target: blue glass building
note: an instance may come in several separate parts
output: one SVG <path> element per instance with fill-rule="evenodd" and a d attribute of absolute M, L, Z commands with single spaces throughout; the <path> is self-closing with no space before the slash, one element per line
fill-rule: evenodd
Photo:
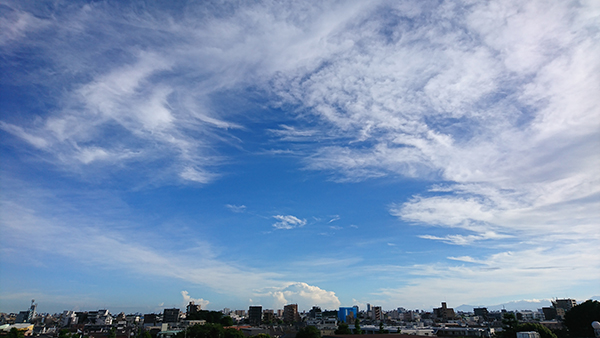
<path fill-rule="evenodd" d="M 357 318 L 357 308 L 355 307 L 340 307 L 338 311 L 338 320 L 341 322 L 346 322 L 346 317 L 351 313 L 353 313 L 353 318 Z"/>

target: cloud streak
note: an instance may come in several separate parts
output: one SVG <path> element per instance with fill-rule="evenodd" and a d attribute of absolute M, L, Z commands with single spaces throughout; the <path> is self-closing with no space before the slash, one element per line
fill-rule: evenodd
<path fill-rule="evenodd" d="M 276 215 L 272 217 L 279 221 L 275 223 L 274 222 L 273 227 L 276 229 L 283 229 L 287 230 L 299 227 L 303 227 L 307 223 L 305 219 L 300 219 L 294 216 L 290 215 Z"/>

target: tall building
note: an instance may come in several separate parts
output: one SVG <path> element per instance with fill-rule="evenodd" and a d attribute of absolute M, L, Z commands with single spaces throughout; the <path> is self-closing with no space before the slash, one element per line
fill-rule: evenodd
<path fill-rule="evenodd" d="M 348 323 L 355 320 L 357 317 L 358 313 L 356 309 L 356 307 L 340 307 L 338 311 L 338 320 L 341 322 Z"/>
<path fill-rule="evenodd" d="M 264 323 L 265 322 L 268 323 L 272 322 L 275 318 L 275 314 L 273 309 L 265 309 L 262 314 Z"/>
<path fill-rule="evenodd" d="M 555 308 L 553 307 L 543 307 L 542 309 L 545 321 L 546 319 L 547 321 L 556 319 L 556 317 L 557 313 Z"/>
<path fill-rule="evenodd" d="M 556 308 L 561 308 L 565 310 L 566 313 L 568 311 L 577 305 L 576 300 L 572 299 L 555 299 L 557 300 L 551 302 L 555 309 Z"/>
<path fill-rule="evenodd" d="M 156 325 L 157 322 L 158 324 L 158 319 L 156 314 L 152 313 L 153 314 L 144 314 L 143 319 L 144 319 L 143 323 L 146 325 Z"/>
<path fill-rule="evenodd" d="M 164 309 L 163 316 L 163 323 L 174 323 L 179 322 L 180 311 L 181 310 L 177 308 L 173 308 L 171 309 Z"/>
<path fill-rule="evenodd" d="M 442 302 L 442 307 L 433 309 L 434 318 L 436 319 L 440 319 L 444 321 L 455 318 L 455 313 L 453 309 L 451 308 L 447 308 L 447 306 L 446 302 Z"/>
<path fill-rule="evenodd" d="M 299 321 L 298 306 L 297 304 L 289 304 L 284 306 L 284 312 L 283 316 L 284 318 L 284 322 L 289 323 L 294 323 Z"/>
<path fill-rule="evenodd" d="M 473 309 L 475 317 L 476 316 L 478 316 L 486 320 L 488 319 L 489 313 L 487 309 L 488 308 L 482 307 L 484 308 L 475 308 Z"/>
<path fill-rule="evenodd" d="M 195 301 L 190 301 L 186 308 L 186 315 L 190 316 L 189 315 L 197 313 L 201 311 L 201 305 L 199 304 L 197 305 L 193 302 Z"/>
<path fill-rule="evenodd" d="M 322 312 L 321 308 L 317 306 L 313 306 L 309 313 L 310 318 L 312 318 L 316 320 L 322 320 Z"/>
<path fill-rule="evenodd" d="M 36 312 L 37 304 L 34 304 L 35 300 L 32 300 L 31 305 L 29 310 L 25 311 L 20 311 L 15 320 L 15 323 L 31 323 L 35 317 L 36 316 Z"/>
<path fill-rule="evenodd" d="M 253 325 L 260 325 L 262 320 L 262 306 L 250 306 L 248 312 L 248 319 L 250 324 Z"/>
<path fill-rule="evenodd" d="M 34 299 L 32 299 L 31 304 L 29 311 L 28 318 L 27 318 L 29 323 L 31 323 L 36 316 L 37 303 L 36 305 Z"/>
<path fill-rule="evenodd" d="M 379 306 L 374 306 L 371 308 L 372 312 L 372 320 L 380 321 L 383 320 L 383 312 L 381 307 Z"/>

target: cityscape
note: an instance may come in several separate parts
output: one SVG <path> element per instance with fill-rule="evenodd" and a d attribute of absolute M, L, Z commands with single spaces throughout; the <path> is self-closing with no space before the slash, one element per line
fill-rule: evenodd
<path fill-rule="evenodd" d="M 551 301 L 551 306 L 535 310 L 506 311 L 490 311 L 484 307 L 474 308 L 470 311 L 456 311 L 444 302 L 432 311 L 410 310 L 401 307 L 387 311 L 380 306 L 367 305 L 364 310 L 356 306 L 329 310 L 314 306 L 308 311 L 299 311 L 297 304 L 287 304 L 281 309 L 265 309 L 261 306 L 251 306 L 246 310 L 235 310 L 209 311 L 190 300 L 184 311 L 178 308 L 166 308 L 160 313 L 111 314 L 107 309 L 88 311 L 65 311 L 57 314 L 37 313 L 37 305 L 33 299 L 29 309 L 18 313 L 0 313 L 0 332 L 5 335 L 9 332 L 18 336 L 111 338 L 148 337 L 157 338 L 180 337 L 183 333 L 192 332 L 197 328 L 217 326 L 222 330 L 234 331 L 240 337 L 276 338 L 285 337 L 302 337 L 307 328 L 313 328 L 315 337 L 336 337 L 351 334 L 371 335 L 375 334 L 400 335 L 404 337 L 464 337 L 493 338 L 508 337 L 507 331 L 515 329 L 518 338 L 563 337 L 600 337 L 600 322 L 588 320 L 600 317 L 600 302 L 590 300 L 579 303 L 573 299 L 556 299 Z M 223 336 L 207 330 L 204 337 L 218 338 Z"/>

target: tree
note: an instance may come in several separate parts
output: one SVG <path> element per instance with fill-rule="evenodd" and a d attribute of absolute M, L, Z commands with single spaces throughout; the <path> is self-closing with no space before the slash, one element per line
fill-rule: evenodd
<path fill-rule="evenodd" d="M 61 329 L 59 332 L 59 333 L 58 337 L 61 338 L 66 338 L 71 336 L 70 333 L 71 332 L 67 329 Z"/>
<path fill-rule="evenodd" d="M 7 338 L 24 338 L 24 334 L 22 331 L 17 329 L 18 328 L 12 327 L 7 335 Z"/>
<path fill-rule="evenodd" d="M 241 331 L 234 328 L 229 328 L 224 330 L 224 338 L 245 338 L 244 334 Z"/>
<path fill-rule="evenodd" d="M 386 330 L 385 331 L 383 322 L 380 322 L 378 334 L 385 334 L 389 333 L 388 330 Z M 555 336 L 554 338 L 556 338 Z"/>
<path fill-rule="evenodd" d="M 600 302 L 593 300 L 589 300 L 574 307 L 565 314 L 564 323 L 568 330 L 569 336 L 574 338 L 585 337 L 594 337 L 594 331 L 591 325 L 592 321 L 600 321 Z"/>
<path fill-rule="evenodd" d="M 360 320 L 357 318 L 355 321 L 355 325 L 354 334 L 361 334 L 363 333 L 360 327 Z"/>
<path fill-rule="evenodd" d="M 272 337 L 268 334 L 263 333 L 259 333 L 259 334 L 255 336 L 258 338 L 270 338 Z"/>
<path fill-rule="evenodd" d="M 223 316 L 222 312 L 217 311 L 199 310 L 201 311 L 188 315 L 187 319 L 190 320 L 206 320 L 207 323 L 220 323 Z"/>
<path fill-rule="evenodd" d="M 233 319 L 229 316 L 225 316 L 220 319 L 220 321 L 221 325 L 225 327 L 226 326 L 232 326 L 233 324 Z"/>
<path fill-rule="evenodd" d="M 313 326 L 308 326 L 299 330 L 297 334 L 296 333 L 296 338 L 321 338 L 321 333 L 319 329 Z"/>
<path fill-rule="evenodd" d="M 348 324 L 344 323 L 340 323 L 334 333 L 337 334 L 352 334 L 352 332 L 349 328 Z"/>
<path fill-rule="evenodd" d="M 220 324 L 211 323 L 207 323 L 203 325 L 194 325 L 188 328 L 185 333 L 181 332 L 177 334 L 177 338 L 225 338 L 225 331 Z"/>
<path fill-rule="evenodd" d="M 502 324 L 502 331 L 497 334 L 497 338 L 516 338 L 516 334 L 518 327 L 518 321 L 516 317 L 513 313 L 506 313 L 503 315 Z"/>
<path fill-rule="evenodd" d="M 108 338 L 116 338 L 116 330 L 113 326 L 113 329 L 112 327 L 109 333 Z"/>

